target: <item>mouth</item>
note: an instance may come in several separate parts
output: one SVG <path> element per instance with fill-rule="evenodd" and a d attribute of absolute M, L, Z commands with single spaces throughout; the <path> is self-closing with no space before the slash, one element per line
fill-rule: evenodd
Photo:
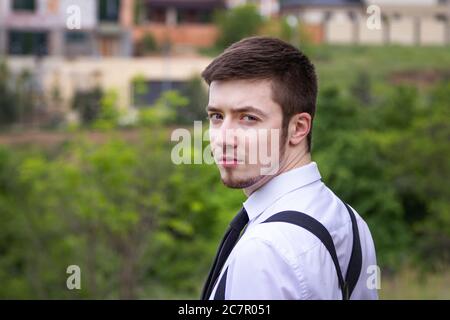
<path fill-rule="evenodd" d="M 219 160 L 218 164 L 225 168 L 232 168 L 237 167 L 237 166 L 239 163 L 237 159 L 235 158 L 228 158 L 224 157 L 220 160 Z"/>

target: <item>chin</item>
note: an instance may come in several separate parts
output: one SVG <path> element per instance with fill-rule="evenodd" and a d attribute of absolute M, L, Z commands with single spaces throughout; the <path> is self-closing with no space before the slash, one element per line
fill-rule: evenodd
<path fill-rule="evenodd" d="M 221 178 L 224 185 L 230 188 L 237 189 L 242 189 L 247 188 L 253 185 L 263 178 L 263 176 L 256 176 L 258 177 L 246 178 L 247 179 L 241 178 L 237 178 L 223 177 Z"/>

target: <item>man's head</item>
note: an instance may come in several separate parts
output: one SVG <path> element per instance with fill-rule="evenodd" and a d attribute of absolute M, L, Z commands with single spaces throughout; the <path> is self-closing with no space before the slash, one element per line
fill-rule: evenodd
<path fill-rule="evenodd" d="M 259 152 L 258 159 L 261 154 L 261 146 L 271 151 L 274 145 L 281 161 L 292 162 L 302 154 L 310 152 L 312 120 L 315 112 L 317 92 L 317 81 L 314 67 L 306 56 L 293 46 L 278 39 L 265 37 L 252 37 L 241 40 L 229 47 L 204 70 L 202 76 L 210 86 L 208 112 L 210 120 L 210 131 L 211 145 L 216 161 L 225 160 L 219 167 L 223 182 L 228 186 L 238 188 L 246 188 L 258 182 L 265 176 L 261 174 L 262 161 L 249 162 L 249 153 L 257 145 Z M 279 132 L 278 140 L 271 136 L 271 131 Z M 252 134 L 244 134 L 253 131 L 260 132 L 256 136 Z M 233 160 L 246 162 L 236 164 Z M 236 132 L 230 134 L 226 131 Z"/>

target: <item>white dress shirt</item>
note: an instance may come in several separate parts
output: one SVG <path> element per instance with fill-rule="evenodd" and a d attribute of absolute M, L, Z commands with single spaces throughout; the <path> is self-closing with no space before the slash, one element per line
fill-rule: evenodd
<path fill-rule="evenodd" d="M 278 175 L 253 193 L 243 204 L 249 217 L 249 222 L 244 233 L 230 254 L 222 269 L 217 282 L 211 294 L 210 299 L 214 297 L 216 290 L 224 271 L 228 268 L 227 274 L 225 300 L 272 299 L 342 299 L 342 293 L 339 287 L 336 269 L 330 254 L 319 238 L 305 229 L 293 224 L 281 222 L 261 223 L 272 215 L 285 210 L 299 211 L 311 216 L 324 225 L 332 236 L 342 273 L 345 278 L 353 244 L 352 224 L 349 213 L 341 200 L 323 183 L 316 163 L 312 162 L 306 165 Z M 362 251 L 362 271 L 350 299 L 378 299 L 377 289 L 368 284 L 372 269 L 376 266 L 376 258 L 374 244 L 368 226 L 353 208 L 358 225 Z"/>

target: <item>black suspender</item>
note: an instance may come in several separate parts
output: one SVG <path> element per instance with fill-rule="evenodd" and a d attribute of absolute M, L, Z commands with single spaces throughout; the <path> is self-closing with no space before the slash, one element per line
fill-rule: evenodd
<path fill-rule="evenodd" d="M 346 294 L 343 297 L 344 300 L 348 300 L 350 298 L 353 291 L 358 281 L 359 277 L 361 273 L 362 265 L 362 251 L 359 232 L 357 223 L 356 218 L 353 212 L 349 206 L 345 203 L 344 203 L 350 215 L 352 223 L 353 239 L 352 251 L 349 263 L 347 270 L 344 286 L 345 291 L 342 292 Z"/>
<path fill-rule="evenodd" d="M 294 224 L 309 231 L 321 240 L 329 252 L 335 266 L 338 278 L 339 284 L 342 294 L 343 300 L 347 300 L 350 298 L 360 276 L 362 265 L 362 254 L 358 227 L 355 215 L 349 206 L 344 203 L 349 213 L 352 222 L 353 240 L 352 251 L 345 279 L 342 274 L 332 237 L 328 231 L 320 222 L 308 215 L 297 211 L 284 211 L 273 215 L 261 223 L 278 222 L 284 222 Z M 228 267 L 219 282 L 214 298 L 214 300 L 225 300 L 226 280 Z"/>

